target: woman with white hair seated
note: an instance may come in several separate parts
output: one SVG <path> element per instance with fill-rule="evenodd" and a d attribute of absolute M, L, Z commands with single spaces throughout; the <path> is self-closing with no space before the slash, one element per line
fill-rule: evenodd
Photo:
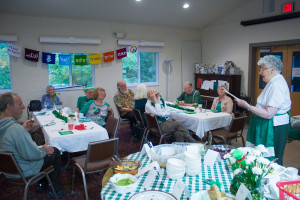
<path fill-rule="evenodd" d="M 56 94 L 55 89 L 52 85 L 48 85 L 46 89 L 46 93 L 48 94 L 43 95 L 41 101 L 41 107 L 44 108 L 47 106 L 47 108 L 53 108 L 54 103 L 56 105 L 61 105 L 60 99 L 59 98 Z"/>
<path fill-rule="evenodd" d="M 142 84 L 139 84 L 136 89 L 136 91 L 134 95 L 135 103 L 135 109 L 138 109 L 142 115 L 145 120 L 144 111 L 145 113 L 145 106 L 147 102 L 147 90 L 146 85 Z"/>
<path fill-rule="evenodd" d="M 263 81 L 267 83 L 267 84 L 257 99 L 257 106 L 250 106 L 246 101 L 239 99 L 235 99 L 238 105 L 253 113 L 249 126 L 246 145 L 252 147 L 262 144 L 268 149 L 264 156 L 270 159 L 278 158 L 277 163 L 281 165 L 283 164 L 283 158 L 285 146 L 289 132 L 289 126 L 290 118 L 288 113 L 291 108 L 290 92 L 286 81 L 281 74 L 283 66 L 281 60 L 272 55 L 262 57 L 258 62 L 259 67 L 259 75 L 263 76 Z"/>

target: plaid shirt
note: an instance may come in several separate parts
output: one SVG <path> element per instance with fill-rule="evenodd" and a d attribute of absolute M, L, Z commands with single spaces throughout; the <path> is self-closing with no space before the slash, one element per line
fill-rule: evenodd
<path fill-rule="evenodd" d="M 123 108 L 134 108 L 135 103 L 134 98 L 134 94 L 132 90 L 128 89 L 128 93 L 121 93 L 119 90 L 114 97 L 114 102 L 117 106 L 117 110 L 118 109 L 121 116 L 125 115 L 127 112 L 125 111 L 121 112 L 120 109 Z"/>

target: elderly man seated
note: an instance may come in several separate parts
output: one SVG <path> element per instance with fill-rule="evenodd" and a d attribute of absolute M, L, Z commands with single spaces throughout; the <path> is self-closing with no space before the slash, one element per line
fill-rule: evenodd
<path fill-rule="evenodd" d="M 202 104 L 201 98 L 200 94 L 198 90 L 193 89 L 192 85 L 193 84 L 189 82 L 185 82 L 183 88 L 184 88 L 184 92 L 182 92 L 182 94 L 176 99 L 179 101 L 179 105 L 184 106 L 193 106 L 195 104 Z"/>
<path fill-rule="evenodd" d="M 91 86 L 89 86 L 87 85 L 84 90 L 86 96 L 82 96 L 78 97 L 77 103 L 76 112 L 79 112 L 85 105 L 88 101 L 93 100 L 93 95 L 95 88 L 94 88 Z"/>
<path fill-rule="evenodd" d="M 145 111 L 146 113 L 150 113 L 156 115 L 157 118 L 161 129 L 164 132 L 173 132 L 175 139 L 176 142 L 198 142 L 189 135 L 189 132 L 180 121 L 176 121 L 171 118 L 170 117 L 170 112 L 167 110 L 165 101 L 163 99 L 155 89 L 152 89 L 148 90 L 147 95 L 148 99 L 146 104 Z"/>
<path fill-rule="evenodd" d="M 23 110 L 25 107 L 21 100 L 20 96 L 14 93 L 3 93 L 0 98 L 0 150 L 5 151 L 12 152 L 14 155 L 19 165 L 23 172 L 25 177 L 29 177 L 35 175 L 41 171 L 47 168 L 52 165 L 54 168 L 54 170 L 49 176 L 53 184 L 53 186 L 57 194 L 58 198 L 63 198 L 67 194 L 67 190 L 62 190 L 59 183 L 60 165 L 61 161 L 60 152 L 55 148 L 46 144 L 39 148 L 33 140 L 28 132 L 33 126 L 33 122 L 29 120 L 25 121 L 22 126 L 18 120 L 21 118 Z M 46 180 L 42 179 L 39 183 L 37 191 L 40 192 L 44 191 L 47 187 Z M 46 195 L 47 198 L 53 199 L 54 195 L 52 191 L 48 188 Z M 12 175 L 6 174 L 7 178 L 20 178 L 16 175 Z"/>
<path fill-rule="evenodd" d="M 132 90 L 127 88 L 126 82 L 124 80 L 120 80 L 117 83 L 117 87 L 118 91 L 115 95 L 114 98 L 114 102 L 116 105 L 119 112 L 121 118 L 127 118 L 130 122 L 131 133 L 134 134 L 134 129 L 133 124 L 135 124 L 136 123 L 133 109 L 135 104 L 134 96 L 134 92 Z"/>

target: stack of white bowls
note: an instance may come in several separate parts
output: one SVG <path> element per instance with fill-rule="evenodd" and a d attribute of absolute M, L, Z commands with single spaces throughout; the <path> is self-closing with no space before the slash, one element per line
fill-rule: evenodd
<path fill-rule="evenodd" d="M 186 174 L 190 176 L 195 176 L 199 174 L 200 174 L 201 170 L 201 155 L 200 155 L 197 153 L 190 152 L 186 151 L 185 153 L 184 151 L 184 156 L 183 160 L 185 161 L 186 165 Z"/>
<path fill-rule="evenodd" d="M 167 176 L 171 179 L 175 179 L 175 180 L 179 179 L 183 177 L 185 173 L 185 169 L 186 163 L 182 160 L 174 158 L 170 158 L 172 159 L 168 159 L 166 163 L 166 168 Z"/>

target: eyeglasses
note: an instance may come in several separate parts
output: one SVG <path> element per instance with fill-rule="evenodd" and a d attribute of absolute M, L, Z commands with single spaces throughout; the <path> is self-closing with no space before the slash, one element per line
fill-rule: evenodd
<path fill-rule="evenodd" d="M 155 94 L 155 96 L 160 96 L 160 93 L 156 93 L 158 94 Z"/>
<path fill-rule="evenodd" d="M 266 68 L 260 67 L 259 70 L 261 72 L 265 71 L 266 70 L 270 68 Z"/>

